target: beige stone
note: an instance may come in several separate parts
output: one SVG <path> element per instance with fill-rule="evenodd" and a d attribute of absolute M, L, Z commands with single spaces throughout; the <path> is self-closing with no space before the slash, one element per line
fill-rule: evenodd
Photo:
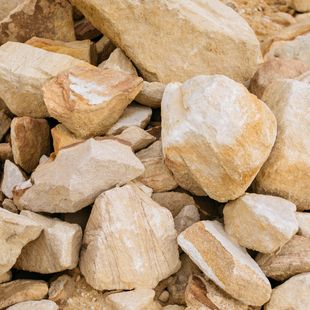
<path fill-rule="evenodd" d="M 0 275 L 0 284 L 3 283 L 10 281 L 11 281 L 12 277 L 12 272 L 10 271 L 8 271 Z"/>
<path fill-rule="evenodd" d="M 296 204 L 298 210 L 303 210 L 310 209 L 310 142 L 308 138 L 310 133 L 310 129 L 309 125 L 310 119 L 310 108 L 309 104 L 310 96 L 310 84 L 294 80 L 276 80 L 265 91 L 262 99 L 271 109 L 277 118 L 278 130 L 276 142 L 268 159 L 260 171 L 257 177 L 254 185 L 256 193 L 263 193 L 282 197 L 291 201 Z"/>
<path fill-rule="evenodd" d="M 72 15 L 72 8 L 69 2 L 62 0 L 53 1 L 47 0 L 1 0 L 1 10 L 4 2 L 6 7 L 0 16 L 0 44 L 3 44 L 8 41 L 15 41 L 24 42 L 34 36 L 42 37 L 50 39 L 67 41 L 71 41 L 75 40 L 75 36 L 74 31 Z"/>
<path fill-rule="evenodd" d="M 45 212 L 52 213 L 59 212 L 70 213 L 75 212 L 93 203 L 96 198 L 100 193 L 117 185 L 121 185 L 131 180 L 136 178 L 143 173 L 144 169 L 143 165 L 133 153 L 130 147 L 114 140 L 106 139 L 99 140 L 89 139 L 82 143 L 60 150 L 54 161 L 49 162 L 39 165 L 33 173 L 31 177 L 33 185 L 30 188 L 18 191 L 14 197 L 14 201 L 19 208 L 26 209 L 36 212 Z"/>
<path fill-rule="evenodd" d="M 27 301 L 16 304 L 6 309 L 8 310 L 58 310 L 59 308 L 57 304 L 52 301 L 48 300 L 42 300 L 38 301 Z"/>
<path fill-rule="evenodd" d="M 217 0 L 209 1 L 193 0 L 182 2 L 165 0 L 146 2 L 130 2 L 123 0 L 114 1 L 108 5 L 104 5 L 104 0 L 72 0 L 73 5 L 77 6 L 90 22 L 122 49 L 133 62 L 147 81 L 158 81 L 164 83 L 178 81 L 182 82 L 194 76 L 202 74 L 224 74 L 243 83 L 252 77 L 261 58 L 259 43 L 253 31 L 245 21 L 234 11 Z"/>
<path fill-rule="evenodd" d="M 97 40 L 95 39 L 102 35 L 99 30 L 95 28 L 91 22 L 87 19 L 85 18 L 83 18 L 74 23 L 74 27 L 77 40 L 83 40 L 87 39 L 92 40 Z M 83 17 L 83 15 L 80 11 L 79 12 L 82 16 L 80 17 Z M 75 11 L 78 10 L 75 6 Z"/>
<path fill-rule="evenodd" d="M 263 253 L 271 253 L 279 249 L 295 235 L 298 230 L 298 223 L 296 217 L 296 206 L 289 201 L 279 197 L 266 195 L 262 195 L 251 193 L 246 193 L 245 195 L 233 201 L 226 204 L 223 211 L 224 215 L 225 229 L 228 234 L 241 246 Z"/>
<path fill-rule="evenodd" d="M 172 216 L 170 212 L 156 203 L 134 184 L 112 189 L 101 194 L 96 200 L 84 233 L 84 237 L 80 260 L 80 268 L 88 283 L 98 290 L 104 290 L 142 288 L 154 288 L 162 280 L 177 271 L 180 266 L 176 235 Z"/>
<path fill-rule="evenodd" d="M 213 199 L 222 202 L 235 199 L 242 195 L 249 186 L 268 157 L 276 137 L 276 121 L 274 115 L 264 103 L 248 92 L 244 86 L 224 76 L 214 75 L 216 76 L 198 76 L 182 84 L 178 83 L 167 84 L 162 102 L 162 143 L 165 162 L 173 174 L 178 184 L 185 189 L 197 195 L 203 196 L 207 195 Z"/>
<path fill-rule="evenodd" d="M 270 15 L 270 18 L 272 22 L 285 26 L 288 26 L 296 23 L 296 21 L 294 17 L 290 14 L 285 12 L 275 12 Z"/>
<path fill-rule="evenodd" d="M 37 166 L 42 155 L 48 155 L 50 150 L 50 129 L 48 123 L 45 119 L 36 119 L 29 117 L 26 116 L 22 117 L 18 117 L 14 118 L 11 124 L 11 139 L 13 156 L 15 163 L 22 167 L 25 171 L 29 173 L 33 171 Z"/>
<path fill-rule="evenodd" d="M 310 84 L 310 70 L 308 71 L 307 71 L 296 78 L 295 79 L 300 81 L 305 82 Z"/>
<path fill-rule="evenodd" d="M 51 300 L 57 303 L 58 304 L 62 305 L 66 304 L 68 300 L 74 293 L 77 290 L 75 282 L 73 278 L 66 274 L 62 274 L 64 275 L 59 276 L 56 280 L 52 281 L 50 285 L 48 294 L 49 296 L 49 300 Z"/>
<path fill-rule="evenodd" d="M 182 208 L 182 209 L 174 219 L 175 224 L 175 228 L 178 234 L 179 234 L 187 228 L 189 227 L 200 220 L 200 217 L 198 209 L 195 205 L 187 205 Z"/>
<path fill-rule="evenodd" d="M 102 38 L 95 43 L 96 50 L 98 58 L 98 63 L 100 63 L 105 60 L 109 58 L 110 55 L 116 47 L 115 46 L 111 40 L 110 40 L 105 36 L 102 37 Z"/>
<path fill-rule="evenodd" d="M 3 208 L 11 212 L 15 213 L 19 213 L 19 212 L 13 201 L 14 200 L 8 199 L 7 198 L 3 200 L 2 204 L 2 208 Z"/>
<path fill-rule="evenodd" d="M 298 222 L 299 228 L 298 234 L 305 237 L 310 238 L 310 213 L 302 212 L 298 212 L 297 211 L 296 216 Z"/>
<path fill-rule="evenodd" d="M 142 89 L 135 99 L 137 102 L 143 105 L 148 106 L 152 108 L 158 108 L 161 106 L 161 102 L 166 85 L 162 83 L 158 82 L 150 82 L 144 81 L 143 83 L 143 87 Z"/>
<path fill-rule="evenodd" d="M 163 306 L 163 310 L 184 310 L 185 308 L 185 307 L 177 305 L 168 305 L 164 307 Z"/>
<path fill-rule="evenodd" d="M 9 129 L 10 128 L 11 120 L 10 118 L 5 111 L 5 110 L 0 109 L 0 141 L 1 141 Z"/>
<path fill-rule="evenodd" d="M 199 267 L 204 273 L 208 277 L 217 285 L 233 297 L 246 304 L 256 306 L 261 306 L 269 300 L 271 292 L 271 286 L 268 280 L 260 268 L 247 252 L 244 248 L 232 241 L 224 230 L 222 224 L 216 221 L 202 221 L 194 224 L 178 236 L 178 242 L 181 247 Z"/>
<path fill-rule="evenodd" d="M 299 12 L 310 12 L 310 2 L 307 0 L 291 0 L 291 4 L 294 9 Z"/>
<path fill-rule="evenodd" d="M 142 86 L 142 79 L 138 77 L 121 72 L 108 69 L 102 70 L 95 67 L 76 66 L 69 70 L 61 73 L 58 76 L 44 84 L 43 88 L 44 100 L 50 115 L 59 121 L 78 137 L 85 138 L 98 135 L 102 135 L 108 131 L 110 127 L 118 121 L 126 108 L 132 101 Z"/>
<path fill-rule="evenodd" d="M 0 161 L 13 160 L 13 157 L 11 145 L 8 143 L 0 143 Z"/>
<path fill-rule="evenodd" d="M 264 310 L 285 310 L 289 309 L 300 310 L 304 310 L 310 308 L 310 300 L 309 296 L 310 282 L 310 273 L 302 273 L 291 278 L 282 284 L 278 286 L 273 289 L 270 301 L 265 305 Z"/>
<path fill-rule="evenodd" d="M 26 301 L 30 301 L 41 300 L 47 295 L 48 291 L 48 286 L 46 282 L 39 280 L 17 280 L 6 283 L 0 284 L 0 309 L 6 308 L 12 305 L 22 302 Z"/>

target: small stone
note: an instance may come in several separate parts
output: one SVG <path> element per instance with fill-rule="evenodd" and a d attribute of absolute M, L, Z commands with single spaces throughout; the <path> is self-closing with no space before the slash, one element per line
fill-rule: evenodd
<path fill-rule="evenodd" d="M 85 18 L 82 19 L 75 23 L 74 27 L 77 40 L 86 40 L 84 39 L 94 40 L 100 36 L 101 36 L 101 34 L 99 30 L 94 27 L 90 21 Z"/>
<path fill-rule="evenodd" d="M 179 234 L 186 229 L 192 225 L 200 220 L 200 217 L 198 209 L 195 205 L 187 205 L 182 208 L 182 209 L 174 219 L 175 224 L 175 228 L 177 232 L 177 234 Z"/>
<path fill-rule="evenodd" d="M 310 12 L 308 13 L 296 14 L 295 19 L 297 23 L 304 22 L 308 21 L 310 17 Z"/>
<path fill-rule="evenodd" d="M 14 213 L 19 213 L 17 208 L 14 203 L 13 200 L 9 199 L 6 198 L 2 203 L 2 208 L 6 209 L 6 210 L 11 212 Z"/>
<path fill-rule="evenodd" d="M 185 307 L 177 305 L 168 305 L 164 307 L 163 306 L 163 310 L 184 310 L 185 308 Z"/>
<path fill-rule="evenodd" d="M 165 290 L 159 295 L 158 300 L 164 303 L 166 303 L 169 299 L 169 295 L 170 295 L 168 291 L 166 290 Z"/>
<path fill-rule="evenodd" d="M 59 309 L 58 305 L 54 302 L 49 300 L 42 300 L 38 301 L 27 301 L 16 304 L 6 309 L 8 310 L 57 310 Z"/>
<path fill-rule="evenodd" d="M 76 291 L 75 283 L 72 277 L 69 276 L 65 274 L 60 276 L 50 284 L 48 295 L 49 295 L 49 300 L 51 300 L 61 305 L 66 304 L 67 300 L 73 295 L 74 291 Z"/>
<path fill-rule="evenodd" d="M 98 58 L 98 63 L 100 63 L 105 60 L 109 58 L 110 55 L 116 47 L 115 46 L 111 40 L 110 40 L 105 36 L 102 37 L 102 38 L 95 43 L 96 50 Z"/>
<path fill-rule="evenodd" d="M 13 160 L 13 155 L 11 145 L 8 143 L 0 143 L 0 161 Z"/>
<path fill-rule="evenodd" d="M 143 87 L 142 89 L 135 99 L 137 102 L 143 105 L 148 106 L 152 108 L 159 108 L 161 105 L 161 103 L 163 95 L 166 85 L 162 83 L 158 82 L 150 82 L 144 81 L 143 83 Z"/>
<path fill-rule="evenodd" d="M 298 212 L 297 211 L 296 216 L 298 222 L 299 228 L 298 234 L 305 237 L 310 238 L 310 213 L 302 212 Z"/>
<path fill-rule="evenodd" d="M 11 136 L 12 150 L 15 163 L 22 167 L 26 172 L 30 173 L 36 168 L 39 163 L 40 157 L 45 154 L 45 155 L 49 154 L 50 148 L 50 129 L 48 123 L 45 119 L 35 119 L 30 117 L 24 116 L 26 117 L 18 117 L 14 118 L 11 124 Z"/>
<path fill-rule="evenodd" d="M 11 120 L 7 114 L 4 110 L 0 110 L 0 141 L 1 141 L 9 129 L 10 128 Z"/>
<path fill-rule="evenodd" d="M 294 9 L 299 12 L 310 12 L 310 2 L 307 0 L 292 0 L 290 4 L 291 4 Z"/>
<path fill-rule="evenodd" d="M 3 283 L 10 281 L 11 281 L 12 276 L 12 272 L 10 271 L 8 271 L 2 274 L 0 274 L 0 284 Z"/>

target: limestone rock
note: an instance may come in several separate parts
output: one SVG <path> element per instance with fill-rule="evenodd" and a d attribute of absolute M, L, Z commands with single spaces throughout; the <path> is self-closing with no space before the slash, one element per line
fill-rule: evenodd
<path fill-rule="evenodd" d="M 24 175 L 20 169 L 13 163 L 9 160 L 6 160 L 4 165 L 3 176 L 1 186 L 1 190 L 5 195 L 6 197 L 10 198 L 14 197 L 12 192 L 14 187 L 24 182 L 26 179 Z"/>
<path fill-rule="evenodd" d="M 3 283 L 10 281 L 12 277 L 12 272 L 10 271 L 8 271 L 0 275 L 0 284 Z"/>
<path fill-rule="evenodd" d="M 114 1 L 108 5 L 104 5 L 104 1 L 92 0 L 73 0 L 72 2 L 86 17 L 93 25 L 120 47 L 133 62 L 147 81 L 158 81 L 164 83 L 178 81 L 182 82 L 194 76 L 201 74 L 224 74 L 240 82 L 244 82 L 251 78 L 256 70 L 257 65 L 261 60 L 259 44 L 252 29 L 237 13 L 217 0 L 209 1 L 191 0 L 183 2 L 165 0 L 146 2 L 130 2 L 123 0 Z"/>
<path fill-rule="evenodd" d="M 307 0 L 292 0 L 291 3 L 292 6 L 296 11 L 301 12 L 310 12 L 310 2 Z"/>
<path fill-rule="evenodd" d="M 295 235 L 298 230 L 298 224 L 295 213 L 296 209 L 295 205 L 289 201 L 276 196 L 262 195 L 251 193 L 246 193 L 245 195 L 225 205 L 223 212 L 224 213 L 225 231 L 241 246 L 263 253 L 271 253 L 279 249 Z"/>
<path fill-rule="evenodd" d="M 225 232 L 222 225 L 216 221 L 203 221 L 194 224 L 178 236 L 178 242 L 181 247 L 207 276 L 209 278 L 222 289 L 233 297 L 242 302 L 249 305 L 258 306 L 262 305 L 269 300 L 271 291 L 271 286 L 264 274 L 255 262 L 246 251 L 246 250 L 233 242 Z"/>
<path fill-rule="evenodd" d="M 3 0 L 0 2 L 5 2 L 7 6 L 5 12 L 1 12 L 0 25 L 0 44 L 3 44 L 8 41 L 15 41 L 24 42 L 34 36 L 57 40 L 67 41 L 71 41 L 75 40 L 75 36 L 74 31 L 72 15 L 72 8 L 69 2 L 62 0 L 53 1 L 47 0 Z"/>
<path fill-rule="evenodd" d="M 86 40 L 84 39 L 94 40 L 100 36 L 101 34 L 99 30 L 95 28 L 89 20 L 85 18 L 82 18 L 82 19 L 78 21 L 74 24 L 75 32 L 77 40 Z M 80 13 L 83 17 L 83 15 L 81 12 Z M 76 6 L 75 9 L 76 10 L 77 10 Z"/>
<path fill-rule="evenodd" d="M 0 143 L 0 161 L 10 160 L 14 160 L 13 159 L 12 149 L 9 143 Z"/>
<path fill-rule="evenodd" d="M 165 164 L 163 158 L 162 149 L 162 145 L 161 141 L 156 141 L 150 146 L 146 149 L 139 151 L 136 155 L 141 161 L 145 167 L 144 173 L 137 179 L 147 186 L 151 187 L 155 192 L 163 192 L 175 189 L 178 186 L 172 174 Z"/>
<path fill-rule="evenodd" d="M 29 173 L 33 171 L 37 166 L 42 155 L 48 155 L 50 148 L 50 129 L 48 123 L 45 119 L 35 119 L 30 117 L 24 116 L 26 117 L 20 117 L 14 118 L 11 124 L 11 136 L 12 150 L 15 163 L 22 167 L 25 171 Z"/>
<path fill-rule="evenodd" d="M 163 306 L 163 310 L 184 310 L 185 308 L 185 307 L 177 305 L 168 305 L 164 307 Z"/>
<path fill-rule="evenodd" d="M 123 72 L 108 69 L 104 70 L 93 67 L 78 66 L 61 73 L 57 76 L 43 85 L 44 100 L 50 115 L 58 120 L 77 136 L 84 138 L 105 134 L 111 126 L 116 123 L 126 108 L 131 102 L 140 90 L 142 86 L 142 79 L 136 76 L 130 75 Z"/>
<path fill-rule="evenodd" d="M 31 241 L 36 239 L 40 234 L 42 230 L 42 227 L 32 220 L 27 218 L 27 217 L 10 212 L 0 207 L 0 244 L 1 248 L 0 255 L 0 275 L 10 270 L 13 266 L 21 252 L 22 248 Z M 1 304 L 1 297 L 0 302 Z"/>
<path fill-rule="evenodd" d="M 295 17 L 295 19 L 297 23 L 302 22 L 308 21 L 310 16 L 310 12 L 308 13 L 296 14 Z"/>
<path fill-rule="evenodd" d="M 80 249 L 82 237 L 82 231 L 80 226 L 76 224 L 72 224 L 61 221 L 55 218 L 50 218 L 28 211 L 21 211 L 21 215 L 31 219 L 39 225 L 43 226 L 43 230 L 38 238 L 25 246 L 22 251 L 15 264 L 15 268 L 18 269 L 45 274 L 59 272 L 68 269 L 72 269 L 76 267 L 78 263 Z"/>
<path fill-rule="evenodd" d="M 260 171 L 254 184 L 255 192 L 269 194 L 285 198 L 296 204 L 298 210 L 303 210 L 310 209 L 310 142 L 308 138 L 310 134 L 310 108 L 309 104 L 310 96 L 310 84 L 294 80 L 276 80 L 265 91 L 262 99 L 271 109 L 277 118 L 278 130 L 276 142 L 268 159 Z"/>
<path fill-rule="evenodd" d="M 165 162 L 173 174 L 178 184 L 196 195 L 202 196 L 207 195 L 213 199 L 222 202 L 235 199 L 242 195 L 252 182 L 261 167 L 268 157 L 276 137 L 276 121 L 274 115 L 264 103 L 248 92 L 244 86 L 235 82 L 224 76 L 214 75 L 216 76 L 198 76 L 182 84 L 174 83 L 167 85 L 162 102 L 162 140 Z"/>
<path fill-rule="evenodd" d="M 257 254 L 256 260 L 258 264 L 266 275 L 268 277 L 276 280 L 281 281 L 285 280 L 297 274 L 310 271 L 310 239 L 302 236 L 295 235 L 292 239 L 285 244 L 280 250 L 274 253 L 268 254 Z"/>
<path fill-rule="evenodd" d="M 148 124 L 150 120 L 152 113 L 152 109 L 148 107 L 143 106 L 136 104 L 132 104 L 127 107 L 122 115 L 118 121 L 108 130 L 107 135 L 115 135 L 119 134 L 123 131 L 129 127 L 133 126 L 137 126 L 144 129 Z"/>
<path fill-rule="evenodd" d="M 175 228 L 178 234 L 179 234 L 187 228 L 189 227 L 200 220 L 200 217 L 199 212 L 197 207 L 193 205 L 187 205 L 182 208 L 182 209 L 175 218 L 174 220 L 175 224 Z"/>
<path fill-rule="evenodd" d="M 74 279 L 68 275 L 64 274 L 60 276 L 50 284 L 48 295 L 49 295 L 49 300 L 51 300 L 57 303 L 62 305 L 66 303 L 68 300 L 74 293 L 77 290 L 76 287 Z"/>
<path fill-rule="evenodd" d="M 302 212 L 298 212 L 297 211 L 296 216 L 298 222 L 299 228 L 299 232 L 297 233 L 305 237 L 310 238 L 310 213 Z"/>
<path fill-rule="evenodd" d="M 122 187 L 117 187 L 101 194 L 96 200 L 84 233 L 84 238 L 80 261 L 80 268 L 88 283 L 98 290 L 104 290 L 142 288 L 154 288 L 159 282 L 178 270 L 179 266 L 178 250 L 173 220 L 169 211 L 161 207 L 135 185 L 130 184 Z"/>
<path fill-rule="evenodd" d="M 19 208 L 26 209 L 36 212 L 47 212 L 52 213 L 59 212 L 70 213 L 75 212 L 91 204 L 101 192 L 117 185 L 121 185 L 131 180 L 136 178 L 143 173 L 144 167 L 133 153 L 130 147 L 117 141 L 106 139 L 101 140 L 89 139 L 82 143 L 60 150 L 54 161 L 49 162 L 39 165 L 33 173 L 31 177 L 33 184 L 31 187 L 25 190 L 20 190 L 14 197 L 14 201 Z"/>
<path fill-rule="evenodd" d="M 2 203 L 2 208 L 3 208 L 13 213 L 19 213 L 19 212 L 13 201 L 14 200 L 8 199 L 6 197 Z"/>
<path fill-rule="evenodd" d="M 0 284 L 0 309 L 6 308 L 10 306 L 21 302 L 28 301 L 42 300 L 47 295 L 48 291 L 48 286 L 46 282 L 38 280 L 16 280 L 6 283 Z"/>
<path fill-rule="evenodd" d="M 109 58 L 110 55 L 116 47 L 115 46 L 112 42 L 113 41 L 109 40 L 106 36 L 103 36 L 102 38 L 95 43 L 96 50 L 98 58 L 98 63 L 100 63 L 105 60 Z"/>
<path fill-rule="evenodd" d="M 42 300 L 38 301 L 27 301 L 16 304 L 6 309 L 9 310 L 57 310 L 59 309 L 58 305 L 54 302 L 49 300 Z"/>
<path fill-rule="evenodd" d="M 144 81 L 143 83 L 143 87 L 142 89 L 135 99 L 137 102 L 143 105 L 148 106 L 152 108 L 158 108 L 161 106 L 161 102 L 166 85 L 162 83 L 158 82 L 150 82 Z"/>
<path fill-rule="evenodd" d="M 4 110 L 0 109 L 0 142 L 5 135 L 9 129 L 10 128 L 11 120 L 7 114 Z"/>
<path fill-rule="evenodd" d="M 265 305 L 264 310 L 285 310 L 289 309 L 300 310 L 304 310 L 310 308 L 310 300 L 309 296 L 310 282 L 310 273 L 302 273 L 291 278 L 282 284 L 278 286 L 273 289 L 270 301 Z"/>

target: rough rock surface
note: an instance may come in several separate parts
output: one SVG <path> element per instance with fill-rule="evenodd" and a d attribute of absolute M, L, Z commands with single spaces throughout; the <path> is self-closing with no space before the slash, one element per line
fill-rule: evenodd
<path fill-rule="evenodd" d="M 10 160 L 14 160 L 13 159 L 12 149 L 9 143 L 0 143 L 0 161 Z"/>
<path fill-rule="evenodd" d="M 298 223 L 299 226 L 299 230 L 298 234 L 308 238 L 310 238 L 310 214 L 305 212 L 298 212 L 297 211 L 296 216 Z"/>
<path fill-rule="evenodd" d="M 163 151 L 168 168 L 173 172 L 175 178 L 179 185 L 197 195 L 207 195 L 218 201 L 223 202 L 237 198 L 243 194 L 253 180 L 270 153 L 276 137 L 276 121 L 274 115 L 264 103 L 248 92 L 244 86 L 235 82 L 224 76 L 214 75 L 216 76 L 198 76 L 182 84 L 178 83 L 171 83 L 166 87 L 162 103 L 162 137 Z"/>
<path fill-rule="evenodd" d="M 301 12 L 310 12 L 310 2 L 307 0 L 291 0 L 291 4 L 296 11 Z"/>
<path fill-rule="evenodd" d="M 187 228 L 189 227 L 200 220 L 200 217 L 198 209 L 195 205 L 187 205 L 182 208 L 182 209 L 174 219 L 175 224 L 175 228 L 178 234 L 179 234 Z"/>
<path fill-rule="evenodd" d="M 16 304 L 6 309 L 9 310 L 58 310 L 59 308 L 57 304 L 52 301 L 48 300 L 42 300 L 38 301 L 27 301 Z"/>
<path fill-rule="evenodd" d="M 136 96 L 135 100 L 139 103 L 143 105 L 148 106 L 152 108 L 158 108 L 161 106 L 161 102 L 166 85 L 162 83 L 158 82 L 150 82 L 144 81 L 143 83 L 143 87 L 139 94 Z"/>

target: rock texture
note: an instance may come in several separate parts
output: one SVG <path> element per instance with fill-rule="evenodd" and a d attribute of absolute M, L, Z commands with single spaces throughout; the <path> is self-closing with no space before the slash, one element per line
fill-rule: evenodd
<path fill-rule="evenodd" d="M 72 2 L 91 22 L 95 27 L 105 34 L 128 55 L 147 81 L 157 81 L 165 83 L 177 81 L 182 82 L 196 75 L 203 74 L 224 74 L 240 82 L 244 82 L 251 78 L 261 60 L 259 44 L 251 28 L 237 13 L 217 0 L 211 1 L 192 0 L 184 2 L 162 0 L 149 2 L 130 2 L 123 0 L 114 1 L 104 6 L 104 1 L 92 0 L 73 0 Z"/>
<path fill-rule="evenodd" d="M 179 185 L 197 195 L 207 195 L 220 202 L 235 199 L 242 195 L 251 183 L 270 153 L 276 137 L 276 121 L 274 115 L 264 103 L 248 92 L 246 88 L 224 76 L 214 75 L 216 76 L 198 76 L 182 84 L 178 83 L 171 83 L 166 87 L 162 103 L 162 135 L 163 151 L 168 168 L 173 172 L 175 178 Z"/>
<path fill-rule="evenodd" d="M 52 301 L 48 300 L 42 300 L 38 301 L 27 301 L 16 304 L 6 309 L 9 310 L 51 310 L 55 310 L 59 309 L 58 305 Z"/>
<path fill-rule="evenodd" d="M 166 85 L 162 83 L 158 82 L 150 82 L 144 81 L 143 83 L 143 87 L 142 89 L 135 99 L 137 102 L 143 105 L 148 106 L 152 108 L 158 108 L 161 106 L 161 102 Z"/>
<path fill-rule="evenodd" d="M 291 3 L 294 9 L 299 12 L 310 12 L 310 4 L 308 0 L 292 0 Z"/>
<path fill-rule="evenodd" d="M 2 283 L 9 282 L 12 278 L 12 272 L 10 271 L 8 271 L 0 275 L 0 284 Z"/>
<path fill-rule="evenodd" d="M 189 227 L 200 220 L 200 217 L 199 212 L 197 207 L 193 205 L 188 205 L 183 207 L 183 208 L 174 219 L 175 224 L 175 228 L 178 234 L 179 234 L 187 228 Z"/>
<path fill-rule="evenodd" d="M 298 212 L 297 211 L 296 216 L 298 222 L 299 228 L 299 234 L 305 237 L 310 238 L 310 214 L 308 213 L 302 212 Z"/>
<path fill-rule="evenodd" d="M 104 192 L 96 200 L 85 231 L 80 261 L 80 268 L 88 283 L 98 290 L 104 290 L 142 288 L 154 288 L 159 282 L 178 270 L 180 265 L 173 219 L 169 211 L 161 207 L 135 185 L 131 184 Z"/>
<path fill-rule="evenodd" d="M 13 159 L 12 149 L 9 143 L 0 143 L 0 161 L 10 160 L 14 160 Z"/>

